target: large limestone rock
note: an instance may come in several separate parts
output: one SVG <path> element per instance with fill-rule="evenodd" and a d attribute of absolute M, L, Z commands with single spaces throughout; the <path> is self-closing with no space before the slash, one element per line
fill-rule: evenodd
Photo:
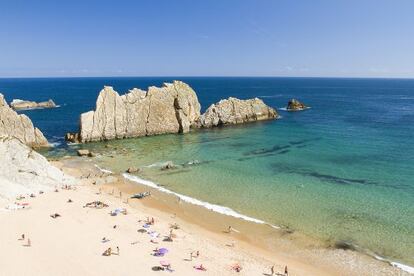
<path fill-rule="evenodd" d="M 21 194 L 26 194 L 37 193 L 41 190 L 44 191 L 51 190 L 56 186 L 60 186 L 65 184 L 70 185 L 76 184 L 76 180 L 73 178 L 64 174 L 61 170 L 53 166 L 41 155 L 19 141 L 18 139 L 8 137 L 6 138 L 0 138 L 0 199 L 11 199 Z"/>
<path fill-rule="evenodd" d="M 229 98 L 211 106 L 207 109 L 206 113 L 200 116 L 200 105 L 196 94 L 190 86 L 180 81 L 175 81 L 171 83 L 166 83 L 160 88 L 150 86 L 147 92 L 136 88 L 121 96 L 111 87 L 107 86 L 100 92 L 96 104 L 96 110 L 81 114 L 79 135 L 72 133 L 66 135 L 67 140 L 73 142 L 86 142 L 163 134 L 168 133 L 187 133 L 191 128 L 208 127 L 235 124 L 278 118 L 276 110 L 268 106 L 260 99 L 241 100 L 234 98 Z"/>
<path fill-rule="evenodd" d="M 37 109 L 48 108 L 53 108 L 57 107 L 53 100 L 49 99 L 48 101 L 43 102 L 25 101 L 27 100 L 14 99 L 10 104 L 11 107 L 15 110 Z"/>
<path fill-rule="evenodd" d="M 172 83 L 165 83 L 162 88 L 154 87 L 149 87 L 148 91 L 144 91 L 136 88 L 131 90 L 127 94 L 120 96 L 111 86 L 106 86 L 101 91 L 97 99 L 95 111 L 91 111 L 81 114 L 80 121 L 80 141 L 85 142 L 144 136 L 169 133 L 185 133 L 189 131 L 191 126 L 194 126 L 200 116 L 200 105 L 196 94 L 191 87 L 180 81 L 175 81 Z"/>
<path fill-rule="evenodd" d="M 215 104 L 212 104 L 200 118 L 199 123 L 199 127 L 212 127 L 216 126 L 238 124 L 256 121 L 274 119 L 278 117 L 276 110 L 268 106 L 261 100 L 257 98 L 245 100 L 230 97 L 229 99 L 222 100 Z"/>
<path fill-rule="evenodd" d="M 5 100 L 3 95 L 0 93 L 0 137 L 15 137 L 23 143 L 31 147 L 38 147 L 49 146 L 48 142 L 42 133 L 39 129 L 34 127 L 32 122 L 27 116 L 23 114 L 19 115 L 13 109 L 9 107 Z"/>

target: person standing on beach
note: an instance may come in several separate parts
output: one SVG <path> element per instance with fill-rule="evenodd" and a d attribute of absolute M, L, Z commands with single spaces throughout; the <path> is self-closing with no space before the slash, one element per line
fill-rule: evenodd
<path fill-rule="evenodd" d="M 275 272 L 275 268 L 274 264 L 271 268 L 271 274 L 269 275 L 274 276 Z"/>
<path fill-rule="evenodd" d="M 284 274 L 288 276 L 289 275 L 288 272 L 288 268 L 286 265 L 285 268 Z"/>

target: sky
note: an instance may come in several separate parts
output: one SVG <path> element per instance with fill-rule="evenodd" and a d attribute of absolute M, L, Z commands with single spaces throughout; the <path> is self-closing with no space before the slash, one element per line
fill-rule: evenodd
<path fill-rule="evenodd" d="M 120 0 L 76 0 L 64 1 L 0 0 L 0 77 L 154 76 L 267 76 L 316 77 L 391 77 L 414 78 L 414 1 L 410 0 L 208 0 Z"/>

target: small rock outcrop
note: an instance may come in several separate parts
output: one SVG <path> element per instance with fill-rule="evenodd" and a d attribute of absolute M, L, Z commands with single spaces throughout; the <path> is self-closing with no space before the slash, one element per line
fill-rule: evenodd
<path fill-rule="evenodd" d="M 22 114 L 17 114 L 13 109 L 9 107 L 5 100 L 3 95 L 0 93 L 0 137 L 12 137 L 16 138 L 25 144 L 31 147 L 45 147 L 49 146 L 48 142 L 42 133 L 38 128 L 34 127 L 32 122 L 26 115 Z"/>
<path fill-rule="evenodd" d="M 106 86 L 100 93 L 97 100 L 95 111 L 91 111 L 81 114 L 80 121 L 80 141 L 85 142 L 146 136 L 169 133 L 187 133 L 199 118 L 200 114 L 200 105 L 196 94 L 190 86 L 180 81 L 175 81 L 172 83 L 165 83 L 162 88 L 154 87 L 149 87 L 148 91 L 144 91 L 136 88 L 131 90 L 127 94 L 120 96 L 112 87 Z"/>
<path fill-rule="evenodd" d="M 140 169 L 136 167 L 130 167 L 125 171 L 128 173 L 135 173 L 140 171 Z"/>
<path fill-rule="evenodd" d="M 304 110 L 310 108 L 303 103 L 295 99 L 291 99 L 288 103 L 287 107 L 287 111 L 299 111 Z"/>
<path fill-rule="evenodd" d="M 25 101 L 27 100 L 14 99 L 10 104 L 11 107 L 15 110 L 22 110 L 33 109 L 52 108 L 56 108 L 57 106 L 54 102 L 54 101 L 50 99 L 47 101 L 43 102 Z"/>
<path fill-rule="evenodd" d="M 215 104 L 212 104 L 200 118 L 199 121 L 199 127 L 212 127 L 224 125 L 240 124 L 250 122 L 274 119 L 278 117 L 278 114 L 276 110 L 268 106 L 261 100 L 257 98 L 245 100 L 230 97 L 229 99 L 222 100 Z"/>
<path fill-rule="evenodd" d="M 11 199 L 21 194 L 26 194 L 37 193 L 40 191 L 53 190 L 55 186 L 76 184 L 77 181 L 73 178 L 64 174 L 61 170 L 49 163 L 46 158 L 22 143 L 18 139 L 8 137 L 6 138 L 0 138 L 0 198 Z"/>
<path fill-rule="evenodd" d="M 90 151 L 86 149 L 81 149 L 77 150 L 78 157 L 79 156 L 88 156 L 90 155 Z"/>
<path fill-rule="evenodd" d="M 65 138 L 66 141 L 73 143 L 79 143 L 80 141 L 79 133 L 66 133 Z"/>

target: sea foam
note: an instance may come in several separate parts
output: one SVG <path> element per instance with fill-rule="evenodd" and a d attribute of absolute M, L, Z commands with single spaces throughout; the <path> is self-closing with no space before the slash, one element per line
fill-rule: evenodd
<path fill-rule="evenodd" d="M 95 165 L 96 169 L 97 168 L 102 172 L 106 173 L 113 174 L 113 172 L 109 170 L 105 169 L 104 169 L 100 167 L 96 164 Z"/>
<path fill-rule="evenodd" d="M 277 229 L 281 227 L 279 227 L 265 222 L 265 221 L 250 217 L 239 213 L 228 207 L 213 204 L 206 202 L 187 196 L 177 193 L 160 186 L 153 182 L 127 173 L 122 173 L 123 177 L 129 180 L 158 190 L 165 193 L 174 195 L 182 200 L 191 204 L 201 206 L 207 209 L 218 213 L 252 222 L 259 224 L 266 224 Z"/>

